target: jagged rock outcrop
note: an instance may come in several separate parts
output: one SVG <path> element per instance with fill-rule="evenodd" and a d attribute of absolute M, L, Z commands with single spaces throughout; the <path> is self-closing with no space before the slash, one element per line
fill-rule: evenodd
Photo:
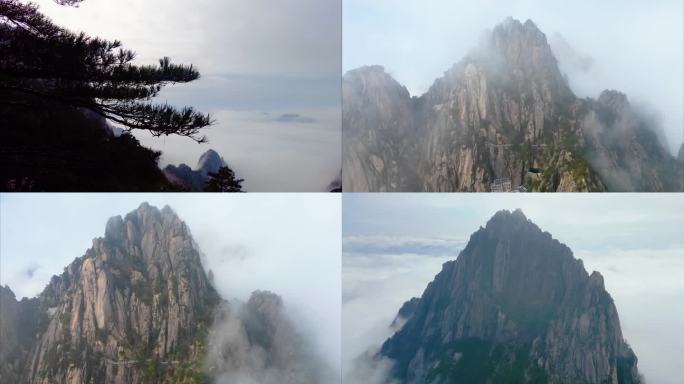
<path fill-rule="evenodd" d="M 211 172 L 216 172 L 220 167 L 228 165 L 225 161 L 215 150 L 209 149 L 201 155 L 198 161 L 197 168 L 198 171 L 206 173 Z"/>
<path fill-rule="evenodd" d="M 587 158 L 610 191 L 663 191 L 682 190 L 677 182 L 677 170 L 676 160 L 661 143 L 655 131 L 648 126 L 651 124 L 633 110 L 625 94 L 614 90 L 607 90 L 602 92 L 597 101 L 587 100 L 588 110 L 582 123 L 582 131 L 585 139 Z"/>
<path fill-rule="evenodd" d="M 177 166 L 173 165 L 168 165 L 163 169 L 163 173 L 170 182 L 187 190 L 197 192 L 203 191 L 206 184 L 209 178 L 208 174 L 217 172 L 221 167 L 228 166 L 225 161 L 216 151 L 209 149 L 199 157 L 197 166 L 194 170 L 187 165 L 183 163 Z"/>
<path fill-rule="evenodd" d="M 36 318 L 33 323 L 17 323 L 7 333 L 30 334 L 19 344 L 26 351 L 12 368 L 18 383 L 97 383 L 192 382 L 202 369 L 201 358 L 206 335 L 220 299 L 209 283 L 200 262 L 200 257 L 187 227 L 169 207 L 159 210 L 145 203 L 124 217 L 117 216 L 108 220 L 104 237 L 95 239 L 91 248 L 67 267 L 62 275 L 53 277 L 46 289 L 38 297 L 18 302 L 19 308 L 29 308 Z"/>
<path fill-rule="evenodd" d="M 18 335 L 17 330 L 21 321 L 19 313 L 20 306 L 10 288 L 5 286 L 0 286 L 0 340 L 2 340 L 2 347 L 0 347 L 0 380 L 8 382 L 17 382 L 18 378 L 17 373 L 18 369 L 16 367 L 21 364 L 19 359 L 26 351 L 16 351 L 21 346 Z"/>
<path fill-rule="evenodd" d="M 408 90 L 385 73 L 383 67 L 373 66 L 350 71 L 344 76 L 343 87 L 342 119 L 343 131 L 343 184 L 348 189 L 354 191 L 394 191 L 411 189 L 416 182 L 410 172 L 414 154 L 413 127 L 413 106 Z"/>
<path fill-rule="evenodd" d="M 391 377 L 401 383 L 607 383 L 620 384 L 641 382 L 637 370 L 637 358 L 623 338 L 616 308 L 611 297 L 605 290 L 602 276 L 597 272 L 587 274 L 581 261 L 574 258 L 570 249 L 542 231 L 518 210 L 497 212 L 487 224 L 472 235 L 468 244 L 455 261 L 446 262 L 419 299 L 414 298 L 403 306 L 397 317 L 403 324 L 397 332 L 384 343 L 378 355 L 395 360 Z"/>
<path fill-rule="evenodd" d="M 326 374 L 318 357 L 313 355 L 302 336 L 295 330 L 295 326 L 287 316 L 282 299 L 278 295 L 265 291 L 254 291 L 245 305 L 226 307 L 217 320 L 212 339 L 210 340 L 207 361 L 208 370 L 212 377 L 216 377 L 219 383 L 235 383 L 250 382 L 266 384 L 314 384 L 327 381 L 323 378 Z"/>
<path fill-rule="evenodd" d="M 247 303 L 229 302 L 220 298 L 202 265 L 202 256 L 185 223 L 167 206 L 160 210 L 145 203 L 124 217 L 116 216 L 107 221 L 104 237 L 94 239 L 92 247 L 68 266 L 60 276 L 53 276 L 47 287 L 36 297 L 17 301 L 9 286 L 0 288 L 0 381 L 22 384 L 79 383 L 131 384 L 142 383 L 178 383 L 189 384 L 215 382 L 219 384 L 241 382 L 311 384 L 329 381 L 331 373 L 287 316 L 282 299 L 271 292 L 255 291 Z"/>
<path fill-rule="evenodd" d="M 606 91 L 597 101 L 575 97 L 558 65 L 544 34 L 529 20 L 524 23 L 509 18 L 484 36 L 479 46 L 437 80 L 423 96 L 413 97 L 380 66 L 364 67 L 346 73 L 343 82 L 343 155 L 344 183 L 351 191 L 490 191 L 496 179 L 509 181 L 513 187 L 524 186 L 527 190 L 550 191 L 592 191 L 617 190 L 659 191 L 679 188 L 673 181 L 674 159 L 658 141 L 647 121 L 635 114 L 627 102 Z"/>

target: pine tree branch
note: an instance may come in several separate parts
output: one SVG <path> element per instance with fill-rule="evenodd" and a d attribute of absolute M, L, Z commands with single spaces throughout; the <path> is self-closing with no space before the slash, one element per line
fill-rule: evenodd
<path fill-rule="evenodd" d="M 11 87 L 0 85 L 0 92 L 5 91 L 20 93 L 76 107 L 88 109 L 105 118 L 122 125 L 129 131 L 133 129 L 146 130 L 156 137 L 174 134 L 187 137 L 199 143 L 206 142 L 206 136 L 199 136 L 199 130 L 215 122 L 209 114 L 204 115 L 197 112 L 192 107 L 184 107 L 180 111 L 169 105 L 156 105 L 140 103 L 130 103 L 126 104 L 118 103 L 111 104 L 90 100 L 74 98 L 66 98 L 62 96 L 25 88 Z"/>
<path fill-rule="evenodd" d="M 51 20 L 40 13 L 36 5 L 31 3 L 23 4 L 16 0 L 0 0 L 0 92 L 20 94 L 82 108 L 86 108 L 124 126 L 128 130 L 134 129 L 147 130 L 155 136 L 175 134 L 188 137 L 199 142 L 205 142 L 205 137 L 199 135 L 199 129 L 215 123 L 210 115 L 201 114 L 189 106 L 179 110 L 166 104 L 156 105 L 149 103 L 165 85 L 190 82 L 199 78 L 199 73 L 194 66 L 172 64 L 168 57 L 160 59 L 157 65 L 132 65 L 136 53 L 122 48 L 120 41 L 108 41 L 80 33 L 76 34 L 53 24 Z M 76 5 L 81 0 L 56 0 L 59 4 Z"/>

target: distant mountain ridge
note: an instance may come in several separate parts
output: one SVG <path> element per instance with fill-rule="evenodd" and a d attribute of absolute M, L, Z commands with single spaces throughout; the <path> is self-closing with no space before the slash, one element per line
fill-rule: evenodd
<path fill-rule="evenodd" d="M 221 167 L 228 166 L 225 161 L 214 149 L 209 149 L 201 155 L 194 170 L 187 165 L 183 163 L 177 166 L 173 165 L 168 165 L 163 169 L 163 173 L 170 182 L 186 189 L 190 191 L 199 192 L 203 191 L 206 184 L 209 178 L 208 173 L 216 173 Z"/>
<path fill-rule="evenodd" d="M 343 76 L 343 183 L 349 191 L 491 191 L 503 179 L 513 187 L 524 186 L 526 191 L 670 191 L 680 189 L 677 161 L 660 142 L 648 121 L 633 110 L 624 94 L 616 91 L 604 91 L 597 100 L 577 98 L 570 88 L 544 35 L 530 19 L 524 23 L 509 18 L 485 35 L 480 44 L 436 81 L 425 94 L 415 98 L 379 66 L 363 67 L 349 71 Z"/>
<path fill-rule="evenodd" d="M 419 298 L 412 298 L 403 305 L 392 325 L 397 331 L 383 344 L 379 354 L 395 361 L 390 379 L 402 383 L 597 383 L 641 383 L 636 356 L 623 338 L 615 305 L 604 287 L 603 278 L 599 272 L 587 273 L 581 261 L 574 258 L 570 249 L 553 238 L 526 218 L 520 210 L 498 212 L 482 227 L 472 235 L 467 245 L 456 260 L 447 262 Z"/>

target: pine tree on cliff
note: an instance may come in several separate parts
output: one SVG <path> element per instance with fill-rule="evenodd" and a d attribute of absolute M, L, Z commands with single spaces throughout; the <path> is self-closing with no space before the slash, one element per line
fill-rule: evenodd
<path fill-rule="evenodd" d="M 242 188 L 241 184 L 245 179 L 236 179 L 234 171 L 225 166 L 220 168 L 216 173 L 209 172 L 208 174 L 210 178 L 207 182 L 205 189 L 206 192 L 241 192 Z"/>
<path fill-rule="evenodd" d="M 36 5 L 15 0 L 0 0 L 0 100 L 4 103 L 39 107 L 46 103 L 50 103 L 86 109 L 117 123 L 127 130 L 147 130 L 154 136 L 169 135 L 181 135 L 203 143 L 206 139 L 198 133 L 200 129 L 213 123 L 211 117 L 196 111 L 191 107 L 177 108 L 164 104 L 154 104 L 150 102 L 166 84 L 190 82 L 199 78 L 199 72 L 191 65 L 173 65 L 168 58 L 160 59 L 158 65 L 134 65 L 135 52 L 122 48 L 120 41 L 110 41 L 80 33 L 74 33 L 54 24 L 51 20 L 39 12 Z M 54 0 L 63 5 L 77 5 L 83 0 Z"/>

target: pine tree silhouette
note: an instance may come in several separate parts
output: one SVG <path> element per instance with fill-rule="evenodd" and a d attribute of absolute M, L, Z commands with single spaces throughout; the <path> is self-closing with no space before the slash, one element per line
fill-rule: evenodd
<path fill-rule="evenodd" d="M 143 147 L 130 131 L 147 131 L 153 136 L 178 135 L 200 142 L 206 141 L 200 130 L 214 122 L 210 115 L 201 113 L 190 107 L 178 108 L 165 104 L 155 104 L 152 100 L 165 85 L 190 82 L 199 78 L 199 72 L 191 65 L 174 65 L 169 58 L 163 58 L 155 65 L 134 65 L 135 52 L 122 47 L 121 43 L 70 31 L 55 24 L 32 3 L 15 0 L 0 0 L 0 189 L 12 191 L 143 191 L 174 190 L 157 165 L 161 153 Z M 53 0 L 57 3 L 68 6 L 77 6 L 84 0 Z M 120 134 L 108 124 L 115 124 L 126 132 Z"/>
<path fill-rule="evenodd" d="M 199 142 L 206 141 L 199 133 L 200 129 L 213 123 L 211 117 L 196 111 L 190 106 L 180 109 L 164 104 L 153 104 L 149 101 L 167 84 L 189 82 L 199 78 L 199 72 L 191 65 L 173 65 L 168 57 L 160 59 L 158 65 L 132 65 L 135 52 L 123 48 L 120 41 L 109 41 L 81 33 L 74 33 L 56 25 L 48 18 L 39 12 L 36 5 L 15 0 L 0 0 L 0 100 L 5 103 L 40 104 L 46 101 L 88 109 L 128 129 L 146 130 L 155 136 L 174 134 L 189 137 Z M 61 4 L 76 5 L 83 0 L 55 0 Z"/>
<path fill-rule="evenodd" d="M 242 188 L 241 184 L 245 179 L 236 179 L 234 171 L 225 166 L 220 168 L 216 173 L 209 172 L 208 174 L 210 178 L 207 182 L 204 190 L 207 192 L 241 192 Z"/>

